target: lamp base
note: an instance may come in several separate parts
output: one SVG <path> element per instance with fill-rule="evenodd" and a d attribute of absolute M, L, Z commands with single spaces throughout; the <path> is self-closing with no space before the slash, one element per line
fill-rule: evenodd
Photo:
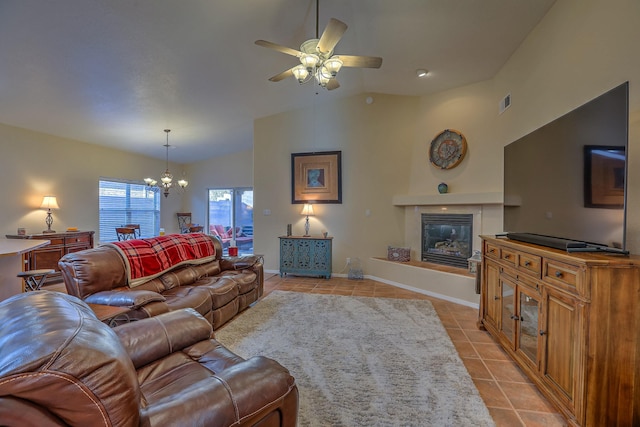
<path fill-rule="evenodd" d="M 45 230 L 41 233 L 45 234 L 49 234 L 56 233 L 56 231 L 55 230 L 47 229 L 49 230 Z"/>

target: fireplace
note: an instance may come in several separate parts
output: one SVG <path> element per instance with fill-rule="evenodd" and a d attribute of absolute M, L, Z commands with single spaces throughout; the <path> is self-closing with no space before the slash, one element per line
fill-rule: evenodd
<path fill-rule="evenodd" d="M 473 255 L 473 214 L 446 214 L 424 213 L 422 216 L 422 261 L 431 262 L 451 266 L 465 268 L 469 267 L 467 259 Z"/>

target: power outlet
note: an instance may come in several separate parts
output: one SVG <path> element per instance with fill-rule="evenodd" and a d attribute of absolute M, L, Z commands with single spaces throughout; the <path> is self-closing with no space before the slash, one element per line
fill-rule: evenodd
<path fill-rule="evenodd" d="M 346 263 L 349 264 L 350 264 L 351 258 L 349 257 L 346 258 Z"/>

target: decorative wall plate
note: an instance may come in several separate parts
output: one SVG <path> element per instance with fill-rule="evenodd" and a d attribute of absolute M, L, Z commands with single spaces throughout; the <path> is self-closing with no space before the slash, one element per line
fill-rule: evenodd
<path fill-rule="evenodd" d="M 441 169 L 451 169 L 457 166 L 463 159 L 467 150 L 467 144 L 466 139 L 461 132 L 451 129 L 446 129 L 438 134 L 431 142 L 429 150 L 429 154 L 430 162 L 435 166 Z"/>

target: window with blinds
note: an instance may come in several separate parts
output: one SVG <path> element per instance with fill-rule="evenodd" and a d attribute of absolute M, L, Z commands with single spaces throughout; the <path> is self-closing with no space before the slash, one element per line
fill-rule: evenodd
<path fill-rule="evenodd" d="M 130 224 L 139 224 L 142 238 L 159 235 L 160 221 L 160 192 L 152 191 L 145 185 L 138 182 L 101 178 L 99 182 L 99 229 L 101 242 L 118 241 L 115 228 Z"/>

